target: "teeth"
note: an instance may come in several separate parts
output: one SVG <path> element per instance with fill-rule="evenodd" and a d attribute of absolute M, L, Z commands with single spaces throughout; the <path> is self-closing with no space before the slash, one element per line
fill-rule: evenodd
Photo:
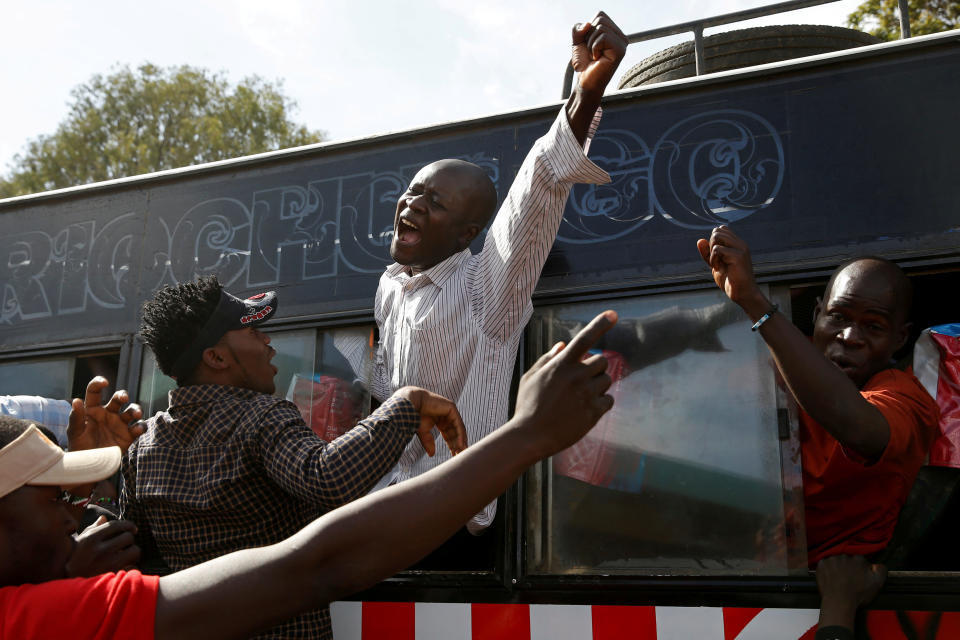
<path fill-rule="evenodd" d="M 408 227 L 414 230 L 419 230 L 419 227 L 405 219 L 401 218 L 400 220 L 399 218 L 399 223 Z"/>

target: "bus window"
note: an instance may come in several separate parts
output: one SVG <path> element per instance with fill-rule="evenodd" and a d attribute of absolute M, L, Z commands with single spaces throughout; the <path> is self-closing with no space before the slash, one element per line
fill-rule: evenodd
<path fill-rule="evenodd" d="M 372 327 L 357 327 L 316 332 L 316 347 L 309 352 L 316 355 L 310 362 L 301 362 L 299 368 L 282 369 L 277 377 L 277 392 L 298 406 L 306 424 L 324 440 L 330 441 L 354 427 L 358 421 L 370 413 L 371 397 L 368 391 L 372 364 Z M 280 348 L 275 341 L 271 344 L 278 349 L 278 355 L 274 360 L 275 364 L 280 358 Z"/>
<path fill-rule="evenodd" d="M 75 397 L 83 398 L 88 383 L 94 376 L 101 376 L 107 379 L 111 385 L 103 392 L 104 400 L 114 391 L 120 359 L 119 352 L 107 352 L 94 354 L 11 362 L 0 364 L 0 394 L 39 396 L 59 400 L 69 400 Z"/>
<path fill-rule="evenodd" d="M 529 330 L 533 359 L 559 340 L 565 340 L 602 309 L 615 308 L 621 320 L 598 346 L 608 359 L 615 406 L 582 441 L 528 472 L 526 483 L 526 568 L 532 574 L 780 575 L 806 572 L 799 462 L 796 429 L 785 428 L 769 354 L 743 313 L 716 290 L 537 309 Z"/>
<path fill-rule="evenodd" d="M 370 397 L 367 390 L 372 352 L 370 342 L 371 328 L 360 327 L 318 331 L 314 329 L 286 331 L 267 331 L 271 339 L 270 346 L 278 352 L 271 362 L 278 367 L 275 395 L 291 400 L 298 406 L 307 424 L 323 437 L 330 439 L 350 428 L 370 411 Z M 139 400 L 145 415 L 149 416 L 168 407 L 168 393 L 177 386 L 175 381 L 158 370 L 152 351 L 145 349 L 142 364 Z"/>
<path fill-rule="evenodd" d="M 23 395 L 40 396 L 55 399 L 70 399 L 74 384 L 74 358 L 69 357 L 15 362 L 0 364 L 0 392 L 4 395 Z"/>
<path fill-rule="evenodd" d="M 10 398 L 6 411 L 40 422 L 53 431 L 62 447 L 67 445 L 67 429 L 71 398 L 85 396 L 87 383 L 95 376 L 103 376 L 111 384 L 101 393 L 104 401 L 114 392 L 120 357 L 118 351 L 93 354 L 0 363 L 0 396 L 37 396 L 48 399 L 40 402 L 34 399 Z"/>

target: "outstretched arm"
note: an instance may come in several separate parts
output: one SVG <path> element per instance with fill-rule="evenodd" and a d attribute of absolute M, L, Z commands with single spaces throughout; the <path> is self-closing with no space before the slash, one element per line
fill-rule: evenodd
<path fill-rule="evenodd" d="M 486 237 L 480 259 L 482 267 L 476 274 L 483 291 L 473 297 L 472 311 L 485 335 L 495 341 L 504 342 L 529 320 L 530 298 L 556 236 L 571 188 L 577 183 L 600 184 L 609 182 L 609 175 L 586 158 L 584 148 L 594 125 L 603 92 L 625 53 L 626 39 L 609 17 L 600 12 L 593 20 L 574 27 L 571 64 L 580 72 L 580 83 L 549 131 L 536 142 L 521 166 Z"/>
<path fill-rule="evenodd" d="M 316 439 L 303 423 L 298 410 L 290 403 L 278 403 L 258 425 L 257 437 L 261 447 L 259 454 L 267 474 L 286 491 L 327 510 L 335 509 L 364 495 L 396 462 L 412 435 L 416 434 L 430 456 L 434 455 L 437 445 L 434 440 L 433 428 L 439 431 L 452 455 L 456 455 L 467 446 L 467 435 L 460 414 L 452 401 L 422 389 L 407 386 L 400 389 L 373 413 L 348 432 L 329 442 Z"/>
<path fill-rule="evenodd" d="M 880 410 L 864 399 L 856 385 L 839 368 L 829 361 L 795 325 L 781 313 L 775 313 L 758 329 L 771 352 L 781 374 L 799 405 L 841 443 L 867 460 L 876 460 L 884 452 L 890 437 L 889 425 Z M 710 266 L 714 280 L 730 299 L 741 307 L 753 321 L 757 321 L 771 309 L 771 303 L 755 282 L 749 248 L 744 241 L 725 225 L 714 229 L 709 240 L 698 239 L 697 247 L 704 261 Z"/>
<path fill-rule="evenodd" d="M 567 116 L 573 132 L 581 146 L 585 143 L 591 122 L 600 105 L 603 94 L 624 56 L 628 42 L 621 30 L 602 10 L 591 21 L 574 25 L 571 64 L 579 76 L 578 86 L 569 99 L 566 106 Z"/>
<path fill-rule="evenodd" d="M 617 319 L 612 311 L 600 315 L 566 347 L 560 343 L 538 361 L 521 380 L 516 413 L 508 423 L 452 460 L 416 478 L 365 497 L 328 514 L 284 542 L 266 548 L 241 551 L 160 579 L 155 637 L 212 639 L 245 637 L 300 612 L 334 600 L 371 585 L 419 559 L 442 542 L 491 499 L 505 490 L 529 465 L 574 443 L 612 406 L 605 360 L 599 356 L 584 357 L 590 347 Z"/>

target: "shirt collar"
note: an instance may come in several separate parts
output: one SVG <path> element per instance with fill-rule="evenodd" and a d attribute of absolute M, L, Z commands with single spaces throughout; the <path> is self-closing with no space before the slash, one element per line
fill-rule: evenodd
<path fill-rule="evenodd" d="M 387 267 L 386 274 L 391 278 L 402 282 L 413 277 L 423 277 L 428 279 L 436 285 L 442 288 L 447 280 L 459 269 L 462 263 L 471 257 L 471 252 L 468 247 L 460 252 L 454 254 L 430 268 L 421 272 L 415 276 L 411 276 L 407 274 L 405 265 L 395 263 Z"/>
<path fill-rule="evenodd" d="M 213 401 L 226 396 L 234 396 L 241 399 L 250 399 L 261 394 L 256 391 L 239 387 L 225 385 L 204 384 L 200 385 L 190 385 L 173 389 L 169 392 L 168 401 L 169 407 L 203 403 Z"/>

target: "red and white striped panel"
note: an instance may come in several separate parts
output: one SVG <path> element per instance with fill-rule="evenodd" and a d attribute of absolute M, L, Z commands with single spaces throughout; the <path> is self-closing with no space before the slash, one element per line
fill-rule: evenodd
<path fill-rule="evenodd" d="M 730 608 L 558 605 L 505 605 L 495 604 L 336 602 L 331 607 L 335 640 L 625 640 L 812 640 L 819 611 L 802 609 L 754 609 Z"/>

